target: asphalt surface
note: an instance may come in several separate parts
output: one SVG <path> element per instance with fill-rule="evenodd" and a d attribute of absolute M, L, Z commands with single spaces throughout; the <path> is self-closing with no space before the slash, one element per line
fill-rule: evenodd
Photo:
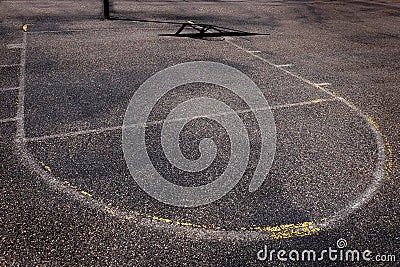
<path fill-rule="evenodd" d="M 114 20 L 101 20 L 101 1 L 1 1 L 0 77 L 1 190 L 0 207 L 0 266 L 7 266 L 298 266 L 397 266 L 399 262 L 399 193 L 400 99 L 398 83 L 400 79 L 400 1 L 196 1 L 154 2 L 114 1 Z M 171 165 L 162 151 L 162 123 L 176 106 L 195 97 L 213 98 L 225 103 L 238 114 L 245 126 L 251 149 L 246 167 L 238 184 L 220 200 L 198 207 L 178 207 L 165 204 L 149 196 L 133 179 L 124 157 L 122 142 L 122 126 L 127 106 L 141 85 L 154 74 L 174 65 L 192 61 L 209 61 L 222 63 L 240 70 L 258 86 L 272 110 L 276 131 L 276 150 L 274 160 L 262 186 L 252 193 L 248 187 L 257 166 L 262 148 L 260 125 L 246 102 L 226 88 L 206 83 L 195 83 L 179 86 L 161 98 L 151 112 L 146 125 L 146 150 L 157 171 L 173 183 L 185 186 L 197 186 L 210 183 L 223 173 L 232 155 L 231 150 L 233 140 L 226 129 L 216 122 L 216 118 L 231 115 L 213 114 L 207 118 L 193 118 L 179 134 L 181 154 L 194 161 L 200 157 L 199 144 L 203 138 L 212 138 L 217 148 L 216 157 L 210 166 L 196 173 L 182 171 Z M 312 262 L 274 259 L 261 261 L 256 255 L 261 249 L 290 251 L 339 249 L 337 242 L 342 237 L 348 244 L 343 249 L 372 250 L 373 261 L 351 262 L 337 259 Z M 201 39 L 160 35 L 175 33 L 180 24 L 128 21 L 121 18 L 135 18 L 166 22 L 192 21 L 256 33 L 271 34 L 239 37 L 218 37 Z M 395 256 L 396 261 L 377 262 L 377 256 Z M 240 133 L 239 129 L 233 128 L 232 133 Z"/>

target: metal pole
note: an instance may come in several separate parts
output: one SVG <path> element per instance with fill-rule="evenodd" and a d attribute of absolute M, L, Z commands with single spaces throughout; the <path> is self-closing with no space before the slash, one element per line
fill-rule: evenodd
<path fill-rule="evenodd" d="M 104 15 L 104 19 L 110 19 L 110 5 L 109 0 L 103 0 L 103 7 Z"/>

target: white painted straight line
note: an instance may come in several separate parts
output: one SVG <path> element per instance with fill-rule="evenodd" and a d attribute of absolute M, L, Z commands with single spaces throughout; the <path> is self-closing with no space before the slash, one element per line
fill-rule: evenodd
<path fill-rule="evenodd" d="M 17 117 L 22 119 L 17 120 L 16 141 L 17 148 L 24 152 L 21 153 L 26 153 L 26 148 L 24 143 L 19 142 L 24 140 L 25 135 L 24 120 L 24 112 L 25 106 L 24 108 L 25 98 L 25 84 L 26 66 L 25 68 L 26 62 L 27 39 L 27 34 L 24 30 L 23 35 L 23 39 L 21 52 L 21 56 L 19 82 L 19 86 L 17 104 L 18 102 Z"/>
<path fill-rule="evenodd" d="M 316 83 L 317 85 L 322 86 L 328 86 L 332 84 L 330 83 Z"/>
<path fill-rule="evenodd" d="M 13 118 L 8 118 L 0 119 L 0 123 L 12 122 L 13 121 L 21 120 L 23 118 L 17 117 L 11 117 Z"/>
<path fill-rule="evenodd" d="M 280 65 L 275 65 L 280 68 L 287 67 L 291 67 L 295 65 L 292 64 L 284 64 Z"/>
<path fill-rule="evenodd" d="M 19 158 L 21 162 L 32 174 L 36 174 L 38 176 L 48 185 L 50 189 L 55 190 L 59 193 L 66 193 L 75 200 L 87 203 L 92 208 L 99 210 L 106 210 L 107 205 L 93 199 L 88 199 L 88 197 L 77 190 L 74 190 L 57 177 L 50 173 L 40 164 L 38 159 L 37 159 L 28 151 L 25 140 L 24 118 L 25 85 L 27 48 L 27 34 L 25 30 L 23 33 L 23 47 L 21 50 L 21 64 L 19 82 L 20 80 L 20 87 L 18 93 L 18 104 L 17 115 L 18 119 L 16 125 L 16 135 L 14 141 L 15 150 L 14 151 Z M 126 217 L 128 213 L 121 215 L 118 212 L 117 216 Z"/>
<path fill-rule="evenodd" d="M 0 92 L 10 91 L 15 90 L 19 90 L 19 87 L 11 87 L 9 88 L 0 88 Z"/>
<path fill-rule="evenodd" d="M 6 68 L 9 67 L 21 66 L 21 64 L 9 64 L 7 65 L 0 65 L 0 67 Z"/>
<path fill-rule="evenodd" d="M 253 53 L 261 53 L 261 51 L 257 50 L 252 51 L 254 50 L 250 50 L 246 52 Z"/>
<path fill-rule="evenodd" d="M 25 142 L 41 141 L 58 138 L 74 137 L 76 136 L 90 134 L 98 134 L 110 131 L 117 131 L 122 130 L 123 126 L 115 126 L 113 127 L 106 127 L 94 129 L 90 129 L 71 132 L 67 132 L 49 135 L 40 136 L 36 137 L 24 138 Z M 261 108 L 253 110 L 249 109 L 221 113 L 211 114 L 205 114 L 199 117 L 207 117 L 212 118 L 212 117 L 229 115 L 234 114 L 242 114 L 252 112 L 256 112 L 270 109 L 275 110 L 282 108 L 286 108 L 316 104 L 318 103 L 337 100 L 339 98 L 333 97 L 335 98 L 320 99 L 316 99 L 308 101 L 278 105 L 269 107 Z M 147 123 L 142 123 L 130 125 L 126 126 L 126 128 L 139 127 L 147 127 L 160 124 L 171 122 L 186 120 L 191 118 L 179 118 L 172 120 L 162 120 L 154 121 Z"/>
<path fill-rule="evenodd" d="M 12 49 L 21 49 L 23 48 L 23 44 L 7 44 L 6 48 L 11 50 Z"/>
<path fill-rule="evenodd" d="M 122 128 L 122 126 L 115 126 L 113 127 L 106 127 L 93 129 L 83 130 L 78 131 L 61 133 L 49 135 L 40 136 L 36 137 L 25 138 L 24 140 L 28 142 L 35 141 L 42 141 L 42 140 L 58 138 L 71 137 L 82 135 L 91 134 L 97 134 L 109 131 L 114 131 L 123 129 Z"/>
<path fill-rule="evenodd" d="M 89 28 L 88 30 L 78 29 L 74 30 L 70 29 L 72 30 L 43 30 L 31 31 L 27 32 L 30 34 L 43 33 L 55 33 L 72 32 L 78 32 L 89 31 Z"/>
<path fill-rule="evenodd" d="M 281 70 L 289 75 L 298 79 L 304 82 L 321 90 L 332 97 L 336 97 L 336 95 L 332 93 L 323 87 L 311 81 L 296 74 L 292 72 L 287 70 L 279 65 L 275 64 L 268 60 L 258 55 L 251 53 L 247 52 L 247 50 L 240 46 L 229 40 L 225 39 L 225 43 L 226 42 L 239 49 L 245 52 L 250 54 L 256 58 L 268 64 Z"/>
<path fill-rule="evenodd" d="M 324 102 L 340 100 L 339 99 L 338 97 L 334 97 L 332 98 L 316 99 L 308 101 L 293 103 L 286 104 L 274 106 L 270 108 L 272 109 L 276 109 L 293 107 L 300 106 L 310 105 Z"/>

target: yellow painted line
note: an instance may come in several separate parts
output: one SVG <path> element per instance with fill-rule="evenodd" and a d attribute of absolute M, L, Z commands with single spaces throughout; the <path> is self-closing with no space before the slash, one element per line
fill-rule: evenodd
<path fill-rule="evenodd" d="M 120 217 L 121 211 L 128 213 L 122 217 L 122 221 L 130 221 L 137 217 L 148 218 L 155 221 L 183 227 L 198 228 L 209 230 L 231 231 L 232 230 L 238 231 L 261 232 L 269 232 L 272 239 L 290 238 L 310 235 L 321 230 L 321 229 L 316 222 L 306 222 L 295 224 L 286 224 L 278 226 L 252 227 L 241 227 L 237 229 L 225 229 L 218 226 L 201 224 L 198 224 L 165 218 L 146 214 L 136 211 L 126 210 L 122 210 L 119 208 L 114 208 L 111 203 L 107 203 L 102 199 L 97 199 L 102 205 L 102 210 L 106 213 L 114 217 Z M 79 192 L 81 195 L 92 198 L 93 195 L 81 189 L 77 186 L 72 184 L 68 181 L 64 181 L 63 184 L 69 188 Z M 44 162 L 39 162 L 42 166 L 46 166 Z"/>
<path fill-rule="evenodd" d="M 80 193 L 85 196 L 90 197 L 91 197 L 93 196 L 89 193 L 85 191 L 81 190 Z"/>
<path fill-rule="evenodd" d="M 64 185 L 78 192 L 82 195 L 86 197 L 91 197 L 89 198 L 93 197 L 93 195 L 86 191 L 79 189 L 78 186 L 74 185 L 73 185 L 69 182 L 68 181 L 64 181 Z"/>
<path fill-rule="evenodd" d="M 104 211 L 105 211 L 110 214 L 114 216 L 118 214 L 116 210 L 108 206 L 104 206 Z"/>
<path fill-rule="evenodd" d="M 270 232 L 273 239 L 278 239 L 295 237 L 306 236 L 313 234 L 322 230 L 316 222 L 309 221 L 305 222 L 296 224 L 284 224 L 279 226 L 255 227 L 251 227 L 247 228 L 245 227 L 239 228 L 243 231 L 249 231 Z"/>
<path fill-rule="evenodd" d="M 315 99 L 307 101 L 294 103 L 285 104 L 273 106 L 271 106 L 271 109 L 276 109 L 293 107 L 309 105 L 325 102 L 338 100 L 338 98 L 337 97 L 333 97 L 331 98 L 327 98 Z"/>
<path fill-rule="evenodd" d="M 47 172 L 51 173 L 52 172 L 51 168 L 44 163 L 45 162 L 40 161 L 39 163 Z"/>
<path fill-rule="evenodd" d="M 127 211 L 131 215 L 126 215 L 121 219 L 130 221 L 134 218 L 133 216 L 145 218 L 160 222 L 183 227 L 194 228 L 199 228 L 208 230 L 233 231 L 261 232 L 270 233 L 272 239 L 284 239 L 296 237 L 302 237 L 311 235 L 322 230 L 321 224 L 326 218 L 322 219 L 319 223 L 313 221 L 309 221 L 293 224 L 285 224 L 277 226 L 266 226 L 242 227 L 235 229 L 226 229 L 212 225 L 198 224 L 149 215 L 135 211 Z M 388 179 L 393 168 L 392 157 L 392 150 L 389 142 L 386 136 L 381 132 L 377 123 L 368 115 L 368 122 L 372 125 L 384 139 L 388 153 L 387 162 L 387 171 L 386 175 Z M 336 92 L 330 92 L 331 94 L 336 96 L 336 97 L 325 99 L 316 99 L 299 103 L 294 103 L 293 106 L 312 104 L 336 100 L 340 98 Z M 121 209 L 113 208 L 110 203 L 103 206 L 103 210 L 114 217 L 120 214 Z M 87 197 L 92 197 L 92 194 L 85 191 L 81 190 L 76 186 L 71 184 L 67 181 L 63 183 L 70 188 L 75 190 Z M 42 162 L 38 162 L 48 171 L 51 172 L 50 168 Z M 327 89 L 317 84 L 313 85 L 325 92 Z M 286 104 L 283 106 L 292 106 L 291 104 Z M 352 105 L 358 109 L 355 105 L 348 101 Z M 104 203 L 101 199 L 100 203 Z"/>
<path fill-rule="evenodd" d="M 102 210 L 109 214 L 129 221 L 133 219 L 133 216 L 148 218 L 152 220 L 184 227 L 197 228 L 201 228 L 210 230 L 233 231 L 268 232 L 273 239 L 278 239 L 296 237 L 307 236 L 322 230 L 322 222 L 327 219 L 321 219 L 320 222 L 309 221 L 293 224 L 285 224 L 277 226 L 267 226 L 241 227 L 237 229 L 226 229 L 213 225 L 197 224 L 164 218 L 156 216 L 148 215 L 135 211 L 128 211 L 128 213 L 133 215 L 128 215 L 120 216 L 126 211 L 119 208 L 113 208 L 111 203 L 105 204 L 102 199 L 97 199 L 102 205 Z M 381 132 L 377 123 L 372 118 L 368 116 L 368 121 L 384 139 L 388 155 L 386 159 L 387 167 L 387 177 L 389 178 L 393 168 L 392 155 L 392 149 L 387 137 Z M 318 84 L 310 81 L 299 76 L 300 79 L 309 84 L 333 96 L 333 98 L 325 99 L 316 99 L 304 102 L 310 104 L 318 103 L 326 101 L 330 101 L 336 99 L 344 99 L 334 92 L 329 90 Z M 74 185 L 65 180 L 64 185 L 79 192 L 82 196 L 91 197 L 93 196 L 89 193 L 80 189 Z M 51 172 L 51 168 L 46 165 L 42 162 L 39 162 L 46 171 Z M 346 99 L 347 102 L 355 109 L 360 111 L 359 108 Z M 27 24 L 24 30 L 25 32 L 27 29 Z M 188 23 L 193 23 L 192 21 L 188 21 Z M 296 77 L 293 73 L 291 75 Z M 264 60 L 263 58 L 259 57 L 259 58 Z"/>
<path fill-rule="evenodd" d="M 155 216 L 153 216 L 152 219 L 155 220 L 156 220 L 168 223 L 172 223 L 173 221 L 169 219 L 159 217 Z"/>
<path fill-rule="evenodd" d="M 277 65 L 260 56 L 250 53 L 245 49 L 238 45 L 228 40 L 224 40 L 228 43 L 242 50 L 256 58 L 270 65 L 278 68 L 284 72 L 330 95 L 334 98 L 336 98 L 344 103 L 349 107 L 357 111 L 362 117 L 367 118 L 368 123 L 375 129 L 375 134 L 383 139 L 383 147 L 386 151 L 385 150 L 386 157 L 384 158 L 386 165 L 386 178 L 389 179 L 392 172 L 393 166 L 393 159 L 391 146 L 389 141 L 387 137 L 380 129 L 377 123 L 369 116 L 363 113 L 362 110 L 350 101 L 338 95 L 337 93 L 326 88 L 324 86 L 329 84 L 322 84 L 313 82 L 281 67 L 280 65 Z M 287 225 L 284 227 L 280 226 L 279 229 L 275 228 L 268 228 L 266 229 L 272 231 L 273 238 L 288 238 L 294 236 L 303 235 L 307 235 L 322 230 L 318 227 L 313 228 L 309 231 L 305 228 L 300 226 L 301 231 L 297 231 L 298 225 Z M 256 230 L 260 231 L 263 228 L 256 227 Z M 322 220 L 319 225 L 323 226 L 324 224 Z M 286 231 L 288 227 L 291 231 Z M 331 217 L 335 219 L 335 216 Z M 274 230 L 277 230 L 275 233 Z"/>
<path fill-rule="evenodd" d="M 326 218 L 323 219 L 318 223 L 314 221 L 309 221 L 293 224 L 285 224 L 277 226 L 266 226 L 242 227 L 235 229 L 227 229 L 212 225 L 198 224 L 165 218 L 146 214 L 136 211 L 127 210 L 126 212 L 131 215 L 124 215 L 121 219 L 124 221 L 131 221 L 135 216 L 137 217 L 148 218 L 152 220 L 182 227 L 195 228 L 209 230 L 229 231 L 256 232 L 261 232 L 270 233 L 272 239 L 285 239 L 289 238 L 309 236 L 323 230 L 321 225 Z M 392 170 L 393 163 L 392 162 L 392 152 L 390 144 L 387 138 L 380 130 L 378 125 L 372 118 L 368 116 L 368 120 L 384 139 L 389 154 L 387 158 L 388 169 L 387 174 L 388 178 Z M 120 215 L 126 211 L 119 208 L 113 208 L 111 203 L 107 204 L 103 204 L 103 211 L 114 217 L 121 217 Z M 337 97 L 325 99 L 316 99 L 300 103 L 300 105 L 312 104 L 335 100 L 339 98 L 335 92 L 331 92 L 332 94 L 337 96 Z M 94 197 L 89 193 L 80 189 L 76 186 L 65 180 L 63 184 L 87 197 Z M 49 173 L 52 170 L 43 162 L 39 162 Z M 316 87 L 321 87 L 321 90 L 328 90 L 319 85 L 315 84 Z M 104 203 L 103 199 L 99 199 L 100 203 Z M 299 103 L 295 103 L 294 106 L 299 106 Z M 289 106 L 292 104 L 287 104 L 284 106 Z"/>

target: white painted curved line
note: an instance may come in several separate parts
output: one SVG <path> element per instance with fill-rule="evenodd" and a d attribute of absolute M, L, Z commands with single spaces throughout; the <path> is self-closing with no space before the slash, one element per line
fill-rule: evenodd
<path fill-rule="evenodd" d="M 247 53 L 259 59 L 268 64 L 281 70 L 289 75 L 302 81 L 322 91 L 331 96 L 336 98 L 345 105 L 355 111 L 362 118 L 366 121 L 373 134 L 374 134 L 378 152 L 377 159 L 377 164 L 373 176 L 373 180 L 370 186 L 366 190 L 366 191 L 354 200 L 347 207 L 333 215 L 333 216 L 318 225 L 322 227 L 331 226 L 336 222 L 341 220 L 370 200 L 375 194 L 381 185 L 385 178 L 386 162 L 386 158 L 385 154 L 386 148 L 381 134 L 374 124 L 369 116 L 365 114 L 356 106 L 349 101 L 342 97 L 338 96 L 334 93 L 329 91 L 320 84 L 314 83 L 309 80 L 291 72 L 261 57 L 261 56 L 248 53 L 247 50 L 228 40 L 224 41 Z"/>
<path fill-rule="evenodd" d="M 15 142 L 15 153 L 20 157 L 22 162 L 48 184 L 50 188 L 63 193 L 84 204 L 103 211 L 109 209 L 107 205 L 100 201 L 93 198 L 89 198 L 70 187 L 42 167 L 31 153 L 27 150 L 24 123 L 25 80 L 26 72 L 27 32 L 23 32 L 23 41 L 21 53 L 20 84 L 18 92 L 17 127 Z M 279 66 L 274 64 L 259 56 L 248 52 L 241 47 L 229 41 L 226 41 L 229 43 L 274 67 L 275 67 L 296 78 L 321 90 L 357 112 L 368 124 L 376 139 L 378 154 L 378 163 L 375 169 L 373 182 L 363 194 L 353 201 L 350 205 L 322 223 L 317 224 L 316 227 L 325 227 L 332 226 L 338 221 L 344 218 L 372 198 L 383 182 L 385 175 L 385 153 L 386 149 L 381 134 L 371 121 L 370 117 L 365 114 L 357 107 L 345 99 L 310 81 Z M 148 226 L 166 230 L 175 233 L 178 231 L 187 237 L 213 240 L 217 239 L 227 241 L 233 241 L 271 239 L 273 233 L 266 231 L 247 231 L 225 230 L 203 229 L 186 227 L 184 223 L 166 223 L 161 220 L 152 219 L 151 216 L 144 218 L 132 216 L 132 213 L 118 208 L 113 208 L 112 215 L 120 219 L 130 218 L 137 226 Z"/>

